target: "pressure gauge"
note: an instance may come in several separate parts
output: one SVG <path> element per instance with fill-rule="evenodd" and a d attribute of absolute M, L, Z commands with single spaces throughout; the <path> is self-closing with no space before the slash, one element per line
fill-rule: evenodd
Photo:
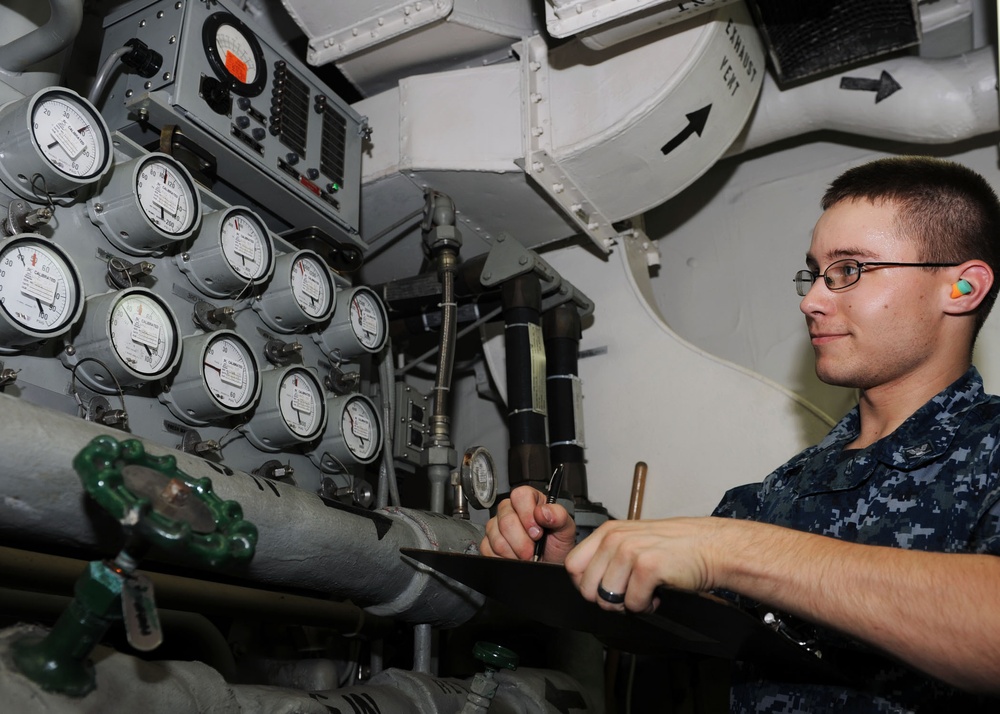
<path fill-rule="evenodd" d="M 201 199 L 192 177 L 184 166 L 167 154 L 151 153 L 116 166 L 107 185 L 87 202 L 88 214 L 112 244 L 131 255 L 146 255 L 159 252 L 167 246 L 184 240 L 192 235 L 200 222 L 202 209 Z"/>
<path fill-rule="evenodd" d="M 262 92 L 266 81 L 266 67 L 260 44 L 253 32 L 243 23 L 229 13 L 219 12 L 208 17 L 203 24 L 202 40 L 208 61 L 220 81 L 234 93 L 250 97 L 258 95 Z"/>
<path fill-rule="evenodd" d="M 253 302 L 252 306 L 267 326 L 280 333 L 292 333 L 321 323 L 330 317 L 335 307 L 335 285 L 332 275 L 320 256 L 312 250 L 305 249 L 279 256 L 275 262 L 274 277 L 265 294 Z"/>
<path fill-rule="evenodd" d="M 321 332 L 313 335 L 313 339 L 324 353 L 339 361 L 348 360 L 363 354 L 379 352 L 385 344 L 387 337 L 387 312 L 380 298 L 372 289 L 361 286 L 339 292 L 337 299 L 337 307 L 329 325 Z"/>
<path fill-rule="evenodd" d="M 249 284 L 260 285 L 269 279 L 274 269 L 273 245 L 267 228 L 257 214 L 243 207 L 232 207 L 204 215 L 199 232 L 190 249 L 174 257 L 178 267 L 199 290 L 207 295 L 219 298 L 232 297 L 245 291 Z"/>
<path fill-rule="evenodd" d="M 164 377 L 176 366 L 181 356 L 178 321 L 171 308 L 159 297 L 145 288 L 134 287 L 87 298 L 83 322 L 60 356 L 65 365 L 74 369 L 75 377 L 92 389 L 104 393 L 116 393 L 121 388 L 141 385 Z"/>
<path fill-rule="evenodd" d="M 467 450 L 463 457 L 460 472 L 463 491 L 472 506 L 478 509 L 484 509 L 492 507 L 496 499 L 497 491 L 496 470 L 492 456 L 486 447 L 478 446 Z"/>
<path fill-rule="evenodd" d="M 59 247 L 37 234 L 20 234 L 0 243 L 0 339 L 0 345 L 10 348 L 36 342 L 65 333 L 80 316 L 83 309 L 81 276 L 68 255 Z"/>
<path fill-rule="evenodd" d="M 166 405 L 175 416 L 189 424 L 202 425 L 221 418 L 245 413 L 253 407 L 261 391 L 258 364 L 249 345 L 235 331 L 225 329 L 205 334 L 183 338 L 182 357 L 177 374 L 159 396 L 159 400 Z"/>
<path fill-rule="evenodd" d="M 50 87 L 0 108 L 0 176 L 7 187 L 26 199 L 43 200 L 47 194 L 63 195 L 99 180 L 111 167 L 113 160 L 108 127 L 101 116 L 90 102 L 68 89 Z"/>
<path fill-rule="evenodd" d="M 362 394 L 350 394 L 327 399 L 327 410 L 330 416 L 323 439 L 309 455 L 311 460 L 324 472 L 342 472 L 355 464 L 369 464 L 376 460 L 382 448 L 383 436 L 377 408 L 372 400 Z"/>
<path fill-rule="evenodd" d="M 322 433 L 327 421 L 327 411 L 322 386 L 314 369 L 295 366 L 265 371 L 261 374 L 262 389 L 260 402 L 251 420 L 242 428 L 249 442 L 262 451 L 277 451 L 291 446 L 313 442 Z"/>

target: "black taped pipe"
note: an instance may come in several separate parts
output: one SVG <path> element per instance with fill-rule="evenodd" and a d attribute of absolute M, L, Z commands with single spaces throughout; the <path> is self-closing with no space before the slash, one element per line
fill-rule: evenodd
<path fill-rule="evenodd" d="M 550 466 L 546 433 L 547 397 L 545 386 L 545 357 L 541 326 L 541 290 L 539 278 L 532 273 L 512 278 L 502 286 L 502 299 L 505 328 L 508 425 L 510 440 L 508 473 L 511 489 L 524 483 L 543 489 L 547 484 Z"/>
<path fill-rule="evenodd" d="M 578 365 L 579 345 L 582 334 L 582 326 L 579 312 L 572 304 L 564 304 L 548 310 L 542 318 L 547 372 L 546 388 L 549 411 L 548 420 L 549 449 L 552 466 L 562 465 L 564 470 L 563 487 L 578 502 L 588 501 L 588 494 L 584 456 L 583 424 L 577 421 L 578 416 L 582 422 L 582 409 L 578 408 L 581 397 Z"/>

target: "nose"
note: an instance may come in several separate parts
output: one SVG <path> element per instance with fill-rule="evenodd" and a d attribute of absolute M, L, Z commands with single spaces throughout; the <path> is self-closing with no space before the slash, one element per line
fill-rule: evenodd
<path fill-rule="evenodd" d="M 832 303 L 833 292 L 826 287 L 824 279 L 821 277 L 812 283 L 807 293 L 800 302 L 799 308 L 801 312 L 807 316 L 820 313 L 829 314 Z"/>

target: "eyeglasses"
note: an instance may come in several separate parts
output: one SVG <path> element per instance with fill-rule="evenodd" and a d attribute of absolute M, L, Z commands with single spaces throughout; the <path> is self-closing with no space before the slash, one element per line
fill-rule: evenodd
<path fill-rule="evenodd" d="M 797 294 L 802 297 L 806 296 L 812 285 L 818 278 L 822 277 L 827 288 L 832 291 L 842 290 L 858 282 L 862 273 L 872 267 L 955 267 L 961 263 L 940 263 L 932 262 L 918 263 L 896 262 L 863 262 L 853 259 L 844 259 L 831 263 L 823 274 L 817 271 L 801 270 L 796 273 L 794 278 Z"/>

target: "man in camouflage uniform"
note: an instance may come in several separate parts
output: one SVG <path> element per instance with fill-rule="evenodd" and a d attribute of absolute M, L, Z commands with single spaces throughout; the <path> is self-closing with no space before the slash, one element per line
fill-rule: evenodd
<path fill-rule="evenodd" d="M 481 549 L 485 554 L 528 559 L 543 528 L 549 531 L 544 560 L 563 563 L 583 596 L 609 610 L 649 611 L 656 606 L 655 588 L 663 586 L 697 591 L 722 590 L 815 625 L 821 644 L 851 668 L 852 686 L 790 682 L 749 662 L 736 668 L 731 695 L 732 712 L 952 712 L 999 711 L 1000 679 L 1000 455 L 1000 398 L 985 394 L 979 373 L 971 364 L 972 346 L 1000 288 L 1000 203 L 983 177 L 956 164 L 922 157 L 882 159 L 847 171 L 826 192 L 804 269 L 796 278 L 821 380 L 859 390 L 859 403 L 820 444 L 805 450 L 759 483 L 730 490 L 712 517 L 608 522 L 574 548 L 576 528 L 565 510 L 528 487 L 515 490 L 488 525 Z"/>

